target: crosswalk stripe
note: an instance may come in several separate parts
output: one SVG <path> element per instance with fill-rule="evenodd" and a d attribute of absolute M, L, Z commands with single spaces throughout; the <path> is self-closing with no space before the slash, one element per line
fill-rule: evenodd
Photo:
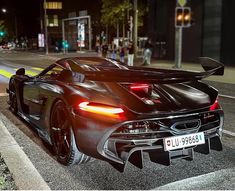
<path fill-rule="evenodd" d="M 29 75 L 30 76 L 36 76 L 38 73 L 27 70 L 25 70 L 25 74 Z"/>
<path fill-rule="evenodd" d="M 13 72 L 19 69 L 17 68 L 11 68 L 7 69 L 3 68 L 4 69 L 0 69 L 0 76 L 10 79 L 8 78 L 12 78 L 10 77 L 15 74 L 15 72 Z M 43 68 L 35 67 L 31 67 L 29 70 L 25 70 L 25 74 L 31 76 L 35 76 L 39 74 L 40 72 L 44 70 Z M 12 71 L 13 69 L 14 71 Z"/>
<path fill-rule="evenodd" d="M 30 76 L 34 76 L 38 74 L 38 73 L 28 70 L 25 70 L 25 74 Z M 17 70 L 19 69 L 15 69 L 13 70 Z"/>
<path fill-rule="evenodd" d="M 13 74 L 4 70 L 0 69 L 0 75 L 1 75 L 7 78 L 10 78 Z"/>
<path fill-rule="evenodd" d="M 41 68 L 34 67 L 30 69 L 32 69 L 38 71 L 43 71 L 45 69 Z"/>

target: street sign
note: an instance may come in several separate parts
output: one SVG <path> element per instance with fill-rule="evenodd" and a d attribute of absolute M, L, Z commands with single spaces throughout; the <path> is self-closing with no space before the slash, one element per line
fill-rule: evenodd
<path fill-rule="evenodd" d="M 39 33 L 38 36 L 38 47 L 40 48 L 44 48 L 45 46 L 45 41 L 44 34 L 43 33 Z"/>
<path fill-rule="evenodd" d="M 186 5 L 187 1 L 188 0 L 178 0 L 178 4 L 182 7 L 184 7 Z"/>

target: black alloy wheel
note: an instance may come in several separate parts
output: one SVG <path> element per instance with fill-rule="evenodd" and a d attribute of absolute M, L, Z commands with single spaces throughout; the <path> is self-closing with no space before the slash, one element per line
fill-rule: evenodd
<path fill-rule="evenodd" d="M 89 161 L 90 157 L 87 156 L 79 151 L 77 148 L 73 131 L 70 119 L 70 117 L 66 108 L 66 106 L 63 101 L 59 100 L 54 105 L 51 113 L 50 124 L 51 128 L 51 132 L 50 133 L 54 151 L 57 157 L 57 160 L 61 163 L 65 165 L 70 165 L 84 163 Z"/>

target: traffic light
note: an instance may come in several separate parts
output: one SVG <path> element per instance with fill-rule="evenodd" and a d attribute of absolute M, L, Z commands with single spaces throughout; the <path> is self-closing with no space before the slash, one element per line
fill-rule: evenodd
<path fill-rule="evenodd" d="M 183 25 L 184 15 L 183 11 L 183 7 L 176 7 L 175 16 L 175 27 L 182 27 Z"/>
<path fill-rule="evenodd" d="M 66 48 L 66 50 L 69 46 L 68 42 L 66 40 L 62 42 L 63 48 Z"/>
<path fill-rule="evenodd" d="M 184 10 L 184 27 L 190 27 L 191 25 L 191 9 L 189 7 L 185 7 Z"/>
<path fill-rule="evenodd" d="M 0 32 L 0 37 L 3 37 L 5 34 L 5 32 L 1 31 Z"/>
<path fill-rule="evenodd" d="M 175 27 L 177 28 L 184 27 L 184 28 L 192 26 L 191 25 L 191 8 L 189 7 L 176 7 L 175 16 Z"/>

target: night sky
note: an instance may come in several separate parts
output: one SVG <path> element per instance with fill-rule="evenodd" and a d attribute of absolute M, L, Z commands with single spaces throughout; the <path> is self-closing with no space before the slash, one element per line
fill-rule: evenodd
<path fill-rule="evenodd" d="M 40 0 L 1 0 L 0 3 L 0 9 L 5 8 L 7 9 L 7 13 L 5 15 L 5 19 L 7 20 L 9 27 L 7 27 L 11 30 L 13 30 L 14 24 L 11 23 L 15 23 L 15 15 L 16 17 L 18 30 L 18 34 L 21 36 L 35 37 L 36 33 L 40 31 Z"/>
<path fill-rule="evenodd" d="M 37 37 L 37 33 L 41 32 L 40 31 L 40 10 L 42 6 L 43 0 L 0 0 L 0 9 L 5 8 L 7 9 L 8 13 L 4 15 L 4 17 L 7 21 L 9 26 L 8 28 L 13 31 L 14 29 L 14 21 L 15 16 L 17 17 L 17 21 L 18 35 L 21 36 L 26 36 L 30 38 L 35 37 Z M 87 9 L 91 10 L 91 13 L 97 12 L 101 12 L 100 11 L 101 0 L 59 0 L 63 2 L 63 9 L 67 9 L 65 10 L 67 11 L 63 10 L 65 19 L 67 16 L 67 12 L 70 11 L 75 11 Z M 43 10 L 41 10 L 41 14 L 43 18 Z"/>

